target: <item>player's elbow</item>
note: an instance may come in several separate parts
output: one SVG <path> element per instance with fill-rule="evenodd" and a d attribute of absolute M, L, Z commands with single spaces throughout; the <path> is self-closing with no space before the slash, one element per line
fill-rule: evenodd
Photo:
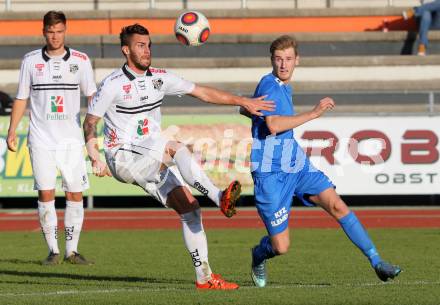
<path fill-rule="evenodd" d="M 276 134 L 283 131 L 281 128 L 281 124 L 280 120 L 278 116 L 267 116 L 265 119 L 266 124 L 268 129 L 271 134 Z"/>
<path fill-rule="evenodd" d="M 272 134 L 276 134 L 280 132 L 279 128 L 276 123 L 271 122 L 266 124 L 270 133 Z"/>

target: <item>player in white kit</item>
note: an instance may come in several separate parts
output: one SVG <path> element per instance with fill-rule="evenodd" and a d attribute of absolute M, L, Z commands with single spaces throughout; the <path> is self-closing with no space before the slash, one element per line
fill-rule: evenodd
<path fill-rule="evenodd" d="M 231 217 L 235 212 L 235 203 L 239 196 L 241 186 L 238 181 L 232 182 L 226 190 L 221 191 L 212 183 L 184 144 L 174 141 L 169 141 L 161 136 L 161 118 L 160 107 L 165 95 L 179 95 L 188 94 L 207 102 L 219 104 L 241 105 L 258 116 L 260 109 L 273 109 L 272 103 L 256 99 L 250 99 L 233 95 L 216 89 L 197 85 L 181 78 L 165 70 L 150 67 L 151 59 L 151 43 L 148 30 L 139 24 L 124 27 L 120 35 L 122 53 L 127 61 L 122 68 L 115 71 L 103 80 L 89 107 L 88 113 L 84 122 L 84 130 L 87 149 L 96 175 L 101 176 L 106 175 L 108 166 L 112 175 L 121 182 L 138 185 L 166 206 L 172 208 L 180 215 L 186 247 L 190 253 L 196 274 L 196 288 L 201 289 L 237 289 L 239 285 L 223 280 L 220 275 L 212 273 L 208 261 L 208 250 L 206 237 L 203 227 L 199 204 L 185 185 L 185 182 L 197 189 L 216 203 L 227 217 Z M 100 160 L 96 136 L 96 126 L 100 118 L 104 118 L 105 150 L 107 165 Z"/>
<path fill-rule="evenodd" d="M 91 262 L 78 253 L 77 247 L 84 217 L 83 201 L 82 192 L 89 187 L 84 155 L 84 143 L 80 121 L 80 90 L 90 99 L 96 91 L 93 72 L 90 61 L 86 54 L 64 46 L 66 27 L 66 18 L 63 12 L 50 11 L 43 17 L 43 34 L 47 43 L 42 49 L 38 49 L 25 55 L 21 66 L 18 91 L 13 106 L 7 140 L 8 148 L 12 151 L 16 151 L 17 147 L 16 129 L 26 109 L 27 101 L 30 100 L 30 118 L 28 138 L 28 143 L 34 177 L 34 187 L 38 192 L 38 211 L 40 223 L 49 251 L 48 257 L 42 263 L 46 265 L 54 265 L 60 263 L 60 253 L 57 240 L 57 217 L 55 207 L 55 194 L 57 170 L 61 172 L 62 186 L 66 196 L 66 207 L 64 220 L 66 247 L 64 261 L 76 264 L 90 264 Z"/>

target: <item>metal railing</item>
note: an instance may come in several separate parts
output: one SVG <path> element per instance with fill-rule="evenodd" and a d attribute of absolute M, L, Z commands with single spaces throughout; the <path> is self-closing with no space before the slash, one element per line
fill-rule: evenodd
<path fill-rule="evenodd" d="M 247 9 L 251 7 L 250 3 L 263 2 L 260 0 L 236 0 L 237 4 L 240 3 L 240 9 Z M 152 0 L 145 0 L 145 7 L 153 9 L 158 7 L 159 2 L 168 2 L 170 1 Z M 331 8 L 336 6 L 336 4 L 340 4 L 344 2 L 344 0 L 325 0 L 325 8 Z M 202 1 L 188 0 L 177 0 L 174 2 L 182 2 L 181 7 L 185 9 L 188 8 L 191 2 L 196 3 Z M 291 5 L 295 8 L 302 6 L 305 1 L 297 0 L 286 0 L 285 3 L 292 3 Z M 5 11 L 10 11 L 14 9 L 12 7 L 14 0 L 4 0 L 4 7 Z M 107 0 L 92 0 L 94 9 L 99 9 L 101 3 L 105 3 Z M 382 6 L 394 6 L 396 1 L 390 0 L 384 0 Z M 360 4 L 363 2 L 365 3 L 370 0 L 358 0 Z M 44 3 L 48 2 L 47 0 L 39 2 Z M 36 0 L 33 3 L 37 3 L 40 1 Z M 221 0 L 217 1 L 221 4 Z M 269 0 L 266 2 L 270 3 Z M 270 6 L 270 4 L 267 5 Z"/>

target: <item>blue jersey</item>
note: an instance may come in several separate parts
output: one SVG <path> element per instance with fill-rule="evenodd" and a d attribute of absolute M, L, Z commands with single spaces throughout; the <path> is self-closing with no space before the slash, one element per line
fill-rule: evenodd
<path fill-rule="evenodd" d="M 291 168 L 295 166 L 295 162 L 298 145 L 294 138 L 294 134 L 293 130 L 288 130 L 272 136 L 265 122 L 265 117 L 273 115 L 287 116 L 291 116 L 295 114 L 292 98 L 292 89 L 290 85 L 283 82 L 271 73 L 264 76 L 259 83 L 253 97 L 268 96 L 264 99 L 274 101 L 276 109 L 273 111 L 261 111 L 264 115 L 260 117 L 256 116 L 252 116 L 252 131 L 253 141 L 251 153 L 251 170 L 253 174 L 257 176 L 280 171 L 291 172 Z"/>

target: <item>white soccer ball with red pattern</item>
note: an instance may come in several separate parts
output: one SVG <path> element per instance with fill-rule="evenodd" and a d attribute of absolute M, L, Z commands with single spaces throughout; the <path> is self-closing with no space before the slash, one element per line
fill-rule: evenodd
<path fill-rule="evenodd" d="M 208 19 L 201 13 L 197 11 L 187 11 L 179 16 L 176 20 L 174 29 L 176 37 L 182 44 L 189 46 L 199 46 L 203 44 L 207 41 L 210 34 L 210 27 Z"/>

